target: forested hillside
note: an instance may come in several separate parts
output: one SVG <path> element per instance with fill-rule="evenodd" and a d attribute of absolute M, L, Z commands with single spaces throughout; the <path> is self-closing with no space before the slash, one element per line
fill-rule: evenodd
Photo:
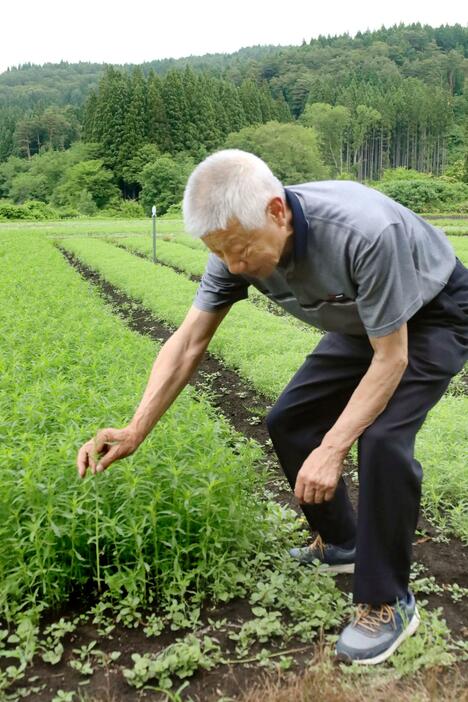
<path fill-rule="evenodd" d="M 52 185 L 36 181 L 43 171 L 37 162 L 35 182 L 31 181 L 31 164 L 46 152 L 64 152 L 79 141 L 88 143 L 86 161 L 95 161 L 94 170 L 107 169 L 124 198 L 136 198 L 146 186 L 142 174 L 159 159 L 159 171 L 171 171 L 177 193 L 188 170 L 204 155 L 229 143 L 253 148 L 264 139 L 270 123 L 290 122 L 295 130 L 279 130 L 270 145 L 271 159 L 282 162 L 281 171 L 289 171 L 281 152 L 293 138 L 321 160 L 316 177 L 349 177 L 377 182 L 386 170 L 401 167 L 437 176 L 452 170 L 460 181 L 467 179 L 468 103 L 466 84 L 468 60 L 468 29 L 459 25 L 434 28 L 417 24 L 333 37 L 320 37 L 293 47 L 249 47 L 230 55 L 224 54 L 156 61 L 138 66 L 114 67 L 88 63 L 14 67 L 0 76 L 0 195 L 18 203 L 30 198 L 77 207 L 76 203 L 53 192 L 69 164 L 79 171 L 77 156 L 56 164 Z M 88 190 L 96 206 L 97 200 L 84 177 L 80 191 Z M 299 177 L 315 177 L 310 171 L 303 172 L 290 165 Z M 260 128 L 259 137 L 245 129 Z"/>

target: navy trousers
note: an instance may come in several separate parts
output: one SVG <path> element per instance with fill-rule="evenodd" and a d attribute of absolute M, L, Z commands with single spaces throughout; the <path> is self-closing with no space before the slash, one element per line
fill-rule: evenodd
<path fill-rule="evenodd" d="M 395 392 L 383 413 L 364 432 L 358 440 L 359 500 L 357 520 L 342 477 L 331 501 L 316 505 L 301 505 L 312 531 L 317 530 L 325 542 L 337 545 L 357 545 L 353 595 L 354 602 L 378 605 L 392 602 L 405 596 L 408 588 L 413 538 L 418 518 L 421 491 L 422 467 L 414 457 L 415 438 L 429 411 L 443 395 L 452 376 L 459 372 L 468 358 L 468 271 L 459 261 L 444 290 L 408 322 L 408 366 Z M 268 415 L 267 424 L 274 447 L 290 485 L 294 489 L 297 474 L 304 461 L 336 421 L 371 362 L 373 350 L 366 336 L 354 336 L 331 332 L 324 337 L 289 383 Z"/>

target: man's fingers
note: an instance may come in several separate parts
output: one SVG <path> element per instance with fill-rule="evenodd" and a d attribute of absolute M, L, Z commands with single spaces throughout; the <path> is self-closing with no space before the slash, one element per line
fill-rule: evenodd
<path fill-rule="evenodd" d="M 332 500 L 335 493 L 335 488 L 333 488 L 325 491 L 324 498 L 325 501 L 330 501 Z"/>
<path fill-rule="evenodd" d="M 96 436 L 81 447 L 78 453 L 77 460 L 77 467 L 80 478 L 84 477 L 88 468 L 93 475 L 99 472 L 103 472 L 114 461 L 132 454 L 138 445 L 133 434 L 126 429 L 119 429 L 107 428 L 98 432 Z"/>
<path fill-rule="evenodd" d="M 324 502 L 325 496 L 325 492 L 322 490 L 316 490 L 315 492 L 314 499 L 314 503 L 316 504 L 320 504 Z"/>
<path fill-rule="evenodd" d="M 311 504 L 317 504 L 323 502 L 323 492 L 318 488 L 314 485 L 310 485 L 305 487 L 304 494 L 304 503 Z"/>
<path fill-rule="evenodd" d="M 295 495 L 299 502 L 306 504 L 316 504 L 324 501 L 324 490 L 313 483 L 309 483 L 299 474 L 296 481 L 295 490 Z"/>
<path fill-rule="evenodd" d="M 82 478 L 84 477 L 88 464 L 88 457 L 86 447 L 82 446 L 78 452 L 77 461 L 77 469 L 80 476 Z"/>
<path fill-rule="evenodd" d="M 107 453 L 100 459 L 96 467 L 96 472 L 103 472 L 109 465 L 122 456 L 123 453 L 121 445 L 116 445 L 111 447 Z"/>
<path fill-rule="evenodd" d="M 308 504 L 309 504 L 314 501 L 314 491 L 315 493 L 313 486 L 309 485 L 310 484 L 305 484 L 304 486 L 302 502 Z"/>
<path fill-rule="evenodd" d="M 85 475 L 88 467 L 94 470 L 96 465 L 94 458 L 94 447 L 92 442 L 88 442 L 81 447 L 78 453 L 77 460 L 77 469 L 80 476 L 82 479 Z"/>
<path fill-rule="evenodd" d="M 120 441 L 125 435 L 125 431 L 111 428 L 107 428 L 98 432 L 94 440 L 94 447 L 97 454 L 102 453 L 105 449 L 107 444 L 111 443 L 115 441 Z"/>
<path fill-rule="evenodd" d="M 297 499 L 301 502 L 303 501 L 304 487 L 304 482 L 302 477 L 299 473 L 296 480 L 296 481 L 294 493 Z"/>
<path fill-rule="evenodd" d="M 302 502 L 306 504 L 320 504 L 324 502 L 327 498 L 326 497 L 328 491 L 324 488 L 313 483 L 305 483 L 303 489 Z M 333 496 L 333 490 L 330 495 Z"/>

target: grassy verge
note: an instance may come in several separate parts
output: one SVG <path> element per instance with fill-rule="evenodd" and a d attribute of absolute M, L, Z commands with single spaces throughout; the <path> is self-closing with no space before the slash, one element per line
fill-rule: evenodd
<path fill-rule="evenodd" d="M 462 237 L 448 236 L 449 239 L 454 249 L 456 254 L 461 261 L 468 267 L 468 237 Z"/>
<path fill-rule="evenodd" d="M 127 235 L 139 234 L 151 236 L 152 228 L 151 219 L 112 219 L 85 218 L 81 219 L 60 220 L 56 221 L 49 220 L 40 222 L 32 221 L 0 222 L 0 235 L 4 234 L 9 236 L 13 234 L 19 236 L 26 234 L 40 234 L 44 236 L 58 236 L 62 237 L 73 236 L 105 236 L 111 234 L 115 236 L 121 233 Z M 183 233 L 183 220 L 158 219 L 157 231 L 159 235 Z"/>

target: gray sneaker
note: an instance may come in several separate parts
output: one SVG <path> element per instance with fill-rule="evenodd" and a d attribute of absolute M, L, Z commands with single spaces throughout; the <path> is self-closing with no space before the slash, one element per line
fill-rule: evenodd
<path fill-rule="evenodd" d="M 330 544 L 325 544 L 319 535 L 310 546 L 299 548 L 293 548 L 288 551 L 291 556 L 302 564 L 308 565 L 318 561 L 318 567 L 320 571 L 332 573 L 354 573 L 354 565 L 356 548 L 346 549 Z"/>
<path fill-rule="evenodd" d="M 352 621 L 342 632 L 336 645 L 336 658 L 341 661 L 372 665 L 380 663 L 389 658 L 403 641 L 415 632 L 420 623 L 420 619 L 413 594 L 409 590 L 406 599 L 399 600 L 393 605 L 384 604 L 379 607 L 372 607 L 368 605 L 357 605 L 356 614 Z"/>

